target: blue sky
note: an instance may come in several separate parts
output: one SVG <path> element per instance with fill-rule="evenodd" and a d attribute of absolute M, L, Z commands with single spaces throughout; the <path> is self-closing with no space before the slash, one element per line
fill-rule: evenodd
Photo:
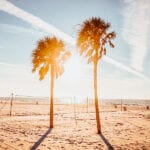
<path fill-rule="evenodd" d="M 133 68 L 136 73 L 119 68 L 115 65 L 102 60 L 99 64 L 98 69 L 98 75 L 99 95 L 103 98 L 150 98 L 150 82 L 148 82 L 150 77 L 150 63 L 149 59 L 150 53 L 148 38 L 150 38 L 150 32 L 149 28 L 150 22 L 150 14 L 149 10 L 150 6 L 148 0 L 144 0 L 142 4 L 140 0 L 85 0 L 60 0 L 62 1 L 54 0 L 47 0 L 43 1 L 31 0 L 33 1 L 25 0 L 20 1 L 16 0 L 9 0 L 11 1 L 0 0 L 0 84 L 0 96 L 9 95 L 12 91 L 19 95 L 49 96 L 49 76 L 46 76 L 45 80 L 41 81 L 38 81 L 38 75 L 30 73 L 32 69 L 31 64 L 31 54 L 36 45 L 36 41 L 47 35 L 51 35 L 55 34 L 55 30 L 47 28 L 51 25 L 58 29 L 57 34 L 69 40 L 69 36 L 76 38 L 78 28 L 83 21 L 93 16 L 100 17 L 111 23 L 111 30 L 114 30 L 117 34 L 115 41 L 115 49 L 107 48 L 107 56 L 128 67 L 131 69 Z M 76 52 L 76 51 L 73 47 L 73 55 L 65 66 L 66 71 L 63 76 L 56 81 L 55 92 L 55 96 L 93 96 L 92 65 L 86 65 L 84 58 L 80 58 Z M 29 19 L 35 15 L 38 19 Z M 144 78 L 139 77 L 138 73 L 142 74 Z M 68 35 L 59 34 L 59 32 L 63 32 Z M 42 26 L 39 25 L 42 19 Z M 147 76 L 148 80 L 144 80 Z"/>

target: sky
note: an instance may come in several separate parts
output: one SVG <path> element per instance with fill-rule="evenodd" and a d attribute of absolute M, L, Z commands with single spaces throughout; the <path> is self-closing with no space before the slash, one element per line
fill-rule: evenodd
<path fill-rule="evenodd" d="M 88 97 L 93 97 L 93 68 L 92 64 L 86 64 L 86 59 L 78 55 L 75 45 L 76 41 L 77 33 L 83 21 L 92 17 L 100 17 L 106 21 L 111 23 L 110 31 L 115 31 L 117 35 L 115 41 L 114 39 L 115 48 L 107 48 L 107 56 L 100 61 L 98 67 L 98 93 L 100 98 L 120 98 L 143 99 L 150 99 L 150 51 L 150 44 L 148 40 L 150 37 L 150 5 L 149 0 L 87 0 L 60 0 L 44 0 L 46 1 L 38 0 L 20 0 L 22 1 L 14 0 L 0 0 L 0 96 L 9 96 L 13 91 L 16 95 L 41 96 L 50 96 L 50 76 L 48 73 L 44 80 L 39 81 L 38 73 L 33 74 L 32 72 L 31 55 L 36 46 L 38 40 L 46 36 L 56 36 L 64 41 L 68 47 L 67 48 L 72 52 L 72 56 L 65 65 L 65 72 L 60 78 L 55 81 L 55 97 L 69 96 Z"/>

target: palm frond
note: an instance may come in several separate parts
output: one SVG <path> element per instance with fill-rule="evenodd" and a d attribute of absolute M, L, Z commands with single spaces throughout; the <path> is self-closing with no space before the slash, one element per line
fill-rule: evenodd
<path fill-rule="evenodd" d="M 64 70 L 64 68 L 62 64 L 56 64 L 54 69 L 55 75 L 54 75 L 56 79 L 63 74 Z"/>
<path fill-rule="evenodd" d="M 95 55 L 94 56 L 90 56 L 87 61 L 88 64 L 95 61 L 96 58 Z"/>
<path fill-rule="evenodd" d="M 44 66 L 42 66 L 39 70 L 39 76 L 40 76 L 39 80 L 43 80 L 49 69 L 49 65 L 48 64 Z"/>
<path fill-rule="evenodd" d="M 108 41 L 110 46 L 110 47 L 114 48 L 114 44 L 110 41 Z"/>
<path fill-rule="evenodd" d="M 71 55 L 71 52 L 69 51 L 65 51 L 61 56 L 60 54 L 61 58 L 60 56 L 60 60 L 63 64 Z"/>
<path fill-rule="evenodd" d="M 50 65 L 54 65 L 55 64 L 57 66 L 64 63 L 70 56 L 72 54 L 68 51 L 65 51 L 65 46 L 63 41 L 61 40 L 59 40 L 55 37 L 45 37 L 45 38 L 38 41 L 37 46 L 35 49 L 32 53 L 32 66 L 33 64 L 32 72 L 36 72 L 34 71 L 39 70 L 39 72 L 40 80 L 44 79 L 44 77 L 50 68 L 49 67 Z M 57 75 L 58 76 L 63 72 L 61 71 L 56 71 L 58 72 Z M 60 70 L 59 68 L 55 70 Z"/>
<path fill-rule="evenodd" d="M 93 52 L 94 54 L 94 49 L 90 48 L 92 49 L 87 50 L 87 52 L 85 56 L 85 57 L 90 58 L 88 57 L 92 56 Z"/>
<path fill-rule="evenodd" d="M 97 17 L 93 17 L 89 19 L 84 21 L 80 28 L 78 32 L 77 42 L 77 46 L 79 50 L 80 55 L 87 57 L 88 61 L 88 63 L 93 62 L 96 58 L 98 62 L 98 59 L 102 58 L 103 55 L 106 55 L 106 50 L 105 46 L 108 42 L 111 47 L 114 47 L 113 43 L 110 41 L 112 40 L 116 37 L 116 33 L 114 31 L 109 33 L 107 33 L 107 32 L 110 27 L 110 23 L 105 22 L 103 19 Z M 93 59 L 93 56 L 92 50 L 90 51 L 88 51 L 92 48 L 94 52 L 98 54 L 98 57 L 94 57 Z"/>

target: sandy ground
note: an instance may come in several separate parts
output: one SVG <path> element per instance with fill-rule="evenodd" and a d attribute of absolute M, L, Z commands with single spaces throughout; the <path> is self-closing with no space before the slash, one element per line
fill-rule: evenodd
<path fill-rule="evenodd" d="M 96 129 L 96 125 L 94 109 L 94 105 L 89 105 L 87 110 L 87 104 L 73 105 L 55 105 L 55 116 L 54 129 L 50 130 L 49 127 L 49 104 L 41 104 L 17 103 L 13 105 L 12 116 L 8 116 L 9 112 L 10 105 L 2 103 L 0 105 L 0 150 L 6 149 L 11 150 L 35 150 L 33 149 L 41 150 L 45 150 L 49 149 L 54 150 L 94 150 L 92 149 L 99 150 L 111 149 L 122 150 L 142 150 L 150 150 L 150 110 L 146 110 L 144 106 L 133 106 L 127 107 L 127 111 L 120 111 L 120 107 L 115 108 L 113 105 L 103 105 L 100 107 L 101 113 L 102 135 L 98 135 Z"/>

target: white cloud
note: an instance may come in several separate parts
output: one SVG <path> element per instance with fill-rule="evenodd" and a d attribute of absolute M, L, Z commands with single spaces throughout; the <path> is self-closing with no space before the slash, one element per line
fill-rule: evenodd
<path fill-rule="evenodd" d="M 124 23 L 122 31 L 123 33 L 124 38 L 128 43 L 131 47 L 131 66 L 138 70 L 143 71 L 144 68 L 143 67 L 144 61 L 147 54 L 148 48 L 148 42 L 150 31 L 150 1 L 148 0 L 124 0 L 125 7 L 123 13 L 123 21 Z"/>
<path fill-rule="evenodd" d="M 123 70 L 133 74 L 136 75 L 136 76 L 141 78 L 149 82 L 150 84 L 150 79 L 141 73 L 136 71 L 136 70 L 133 69 L 124 65 L 124 64 L 118 62 L 108 57 L 103 57 L 104 60 L 108 63 L 112 64 L 121 69 L 123 69 Z"/>
<path fill-rule="evenodd" d="M 14 34 L 28 33 L 28 35 L 39 35 L 44 34 L 42 32 L 35 30 L 27 28 L 17 26 L 13 25 L 0 23 L 0 29 L 2 32 L 6 32 Z"/>
<path fill-rule="evenodd" d="M 75 42 L 72 37 L 69 36 L 53 26 L 54 25 L 51 25 L 45 22 L 41 19 L 21 9 L 17 7 L 13 4 L 5 0 L 0 0 L 0 10 L 1 10 L 17 17 L 31 24 L 33 27 L 41 29 L 47 32 L 53 36 L 54 35 L 59 38 L 64 40 L 64 38 L 66 42 L 67 41 L 69 45 L 71 44 L 75 44 Z"/>

